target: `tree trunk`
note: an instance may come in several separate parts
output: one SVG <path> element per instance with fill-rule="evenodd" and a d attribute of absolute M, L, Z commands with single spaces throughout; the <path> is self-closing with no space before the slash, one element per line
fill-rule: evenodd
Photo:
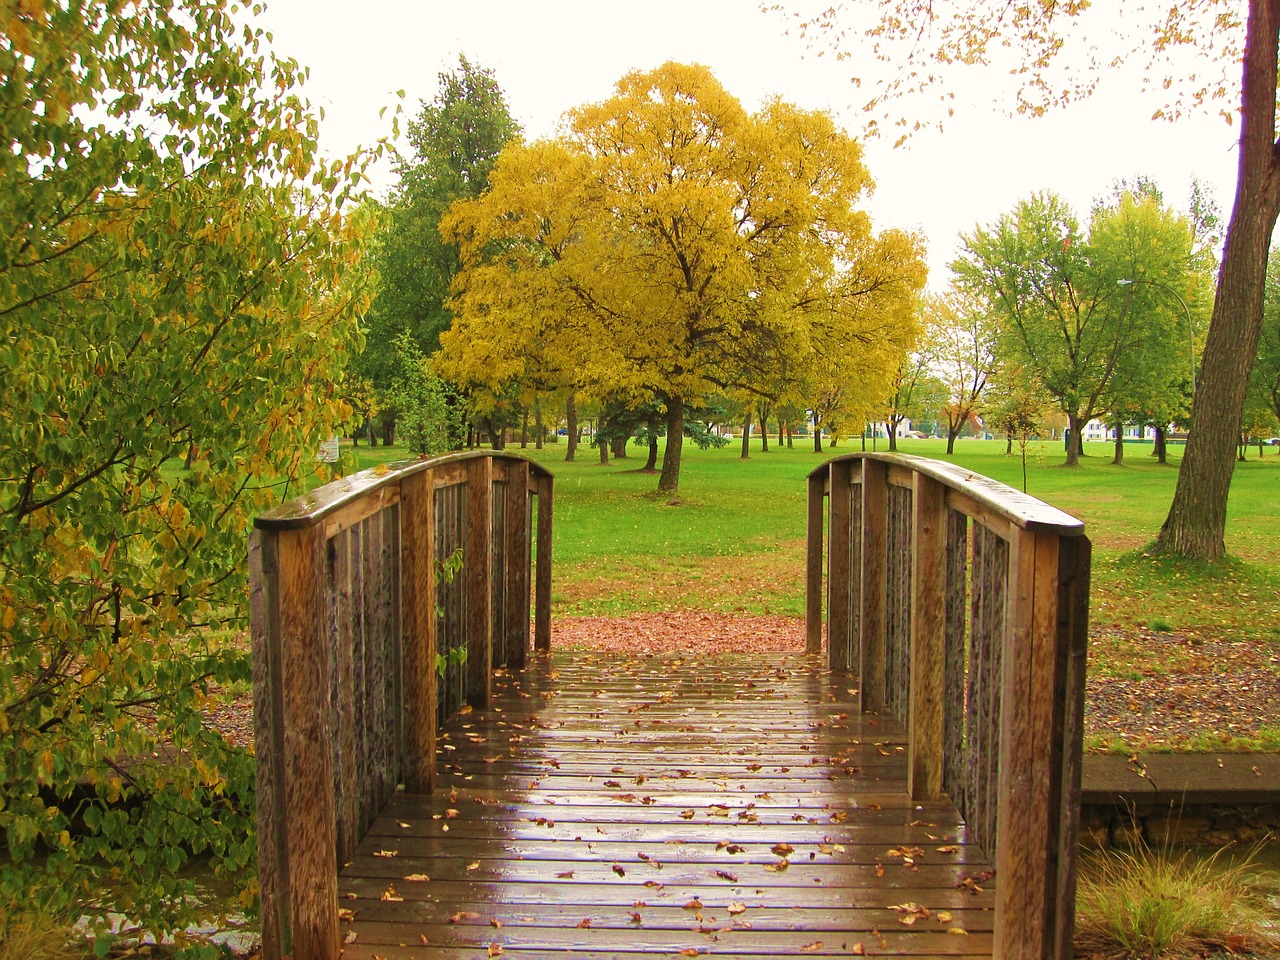
<path fill-rule="evenodd" d="M 1011 456 L 1012 454 L 1013 437 L 1011 433 L 1006 434 L 1006 456 Z M 953 441 L 949 440 L 949 445 L 948 452 L 950 452 L 950 446 Z"/>
<path fill-rule="evenodd" d="M 768 427 L 767 422 L 771 405 L 767 403 L 762 403 L 759 408 L 759 422 L 761 433 L 760 437 L 761 441 L 761 452 L 768 452 L 769 448 Z"/>
<path fill-rule="evenodd" d="M 816 413 L 813 418 L 813 430 L 814 452 L 819 454 L 823 451 L 821 439 L 820 419 Z"/>
<path fill-rule="evenodd" d="M 786 424 L 780 416 L 777 422 L 778 424 L 777 445 L 781 448 L 784 442 L 785 436 Z"/>
<path fill-rule="evenodd" d="M 567 439 L 567 452 L 565 460 L 572 463 L 576 458 L 576 450 L 579 442 L 577 412 L 574 398 L 571 394 L 566 401 Z"/>
<path fill-rule="evenodd" d="M 658 490 L 662 493 L 674 494 L 678 491 L 681 456 L 684 436 L 683 428 L 684 403 L 682 398 L 666 397 L 667 415 L 667 438 Z"/>
<path fill-rule="evenodd" d="M 749 408 L 744 419 L 741 441 L 741 459 L 749 459 L 750 455 L 749 450 L 750 431 L 753 420 L 753 412 Z"/>
<path fill-rule="evenodd" d="M 786 445 L 789 450 L 794 448 L 793 444 L 794 436 L 793 430 L 791 422 L 788 421 L 786 425 Z"/>
<path fill-rule="evenodd" d="M 535 440 L 535 449 L 540 450 L 544 448 L 544 433 L 545 429 L 543 425 L 540 397 L 534 400 Z"/>
<path fill-rule="evenodd" d="M 1082 423 L 1078 413 L 1073 412 L 1068 414 L 1068 431 L 1065 446 L 1065 466 L 1078 466 L 1079 458 L 1082 447 L 1081 431 Z"/>
<path fill-rule="evenodd" d="M 1123 465 L 1124 457 L 1124 446 L 1123 423 L 1117 421 L 1115 425 L 1115 435 L 1114 444 L 1113 465 Z"/>
<path fill-rule="evenodd" d="M 1268 248 L 1280 207 L 1280 175 L 1275 150 L 1277 59 L 1280 48 L 1280 0 L 1250 0 L 1245 46 L 1237 188 L 1223 251 L 1214 306 L 1201 363 L 1201 373 L 1194 397 L 1190 431 L 1169 513 L 1154 544 L 1159 551 L 1208 560 L 1219 559 L 1225 552 L 1226 509 L 1234 465 L 1231 446 L 1242 416 L 1248 380 L 1260 333 Z"/>
<path fill-rule="evenodd" d="M 598 431 L 595 438 L 599 453 L 599 463 L 603 466 L 608 466 L 610 456 L 609 443 Z"/>
<path fill-rule="evenodd" d="M 528 445 L 528 430 L 530 418 L 530 411 L 528 407 L 525 407 L 522 412 L 522 417 L 521 438 L 520 445 L 522 449 L 527 449 Z"/>
<path fill-rule="evenodd" d="M 962 423 L 959 427 L 953 428 L 948 425 L 947 436 L 947 442 L 946 455 L 953 455 L 954 451 L 954 444 L 963 425 Z M 1011 445 L 1007 452 L 1011 454 Z"/>
<path fill-rule="evenodd" d="M 1163 426 L 1156 426 L 1153 447 L 1153 456 L 1155 456 L 1159 464 L 1163 465 L 1167 463 L 1167 445 L 1166 428 Z"/>
<path fill-rule="evenodd" d="M 648 441 L 648 457 L 642 472 L 651 473 L 656 471 L 658 451 L 658 441 L 659 421 L 655 418 L 650 418 L 647 425 Z"/>
<path fill-rule="evenodd" d="M 630 436 L 615 437 L 610 443 L 611 453 L 615 459 L 623 459 L 627 458 L 627 446 Z"/>
<path fill-rule="evenodd" d="M 897 443 L 896 424 L 886 421 L 885 424 L 886 428 L 889 452 L 897 452 Z"/>

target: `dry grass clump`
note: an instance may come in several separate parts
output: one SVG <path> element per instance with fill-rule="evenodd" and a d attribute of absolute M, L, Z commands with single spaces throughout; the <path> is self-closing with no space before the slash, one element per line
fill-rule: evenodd
<path fill-rule="evenodd" d="M 1083 871 L 1077 905 L 1076 956 L 1107 960 L 1163 960 L 1219 954 L 1280 957 L 1280 933 L 1275 910 L 1251 881 L 1248 859 L 1234 865 L 1224 864 L 1221 852 L 1205 859 L 1189 851 L 1152 850 L 1144 847 L 1132 852 L 1109 852 Z"/>
<path fill-rule="evenodd" d="M 81 960 L 87 955 L 84 942 L 73 937 L 71 926 L 64 918 L 55 915 L 36 902 L 0 897 L 0 960 Z"/>

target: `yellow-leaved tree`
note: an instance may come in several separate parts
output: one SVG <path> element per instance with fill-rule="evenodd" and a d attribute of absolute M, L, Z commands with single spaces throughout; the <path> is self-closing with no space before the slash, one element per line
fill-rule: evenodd
<path fill-rule="evenodd" d="M 510 145 L 498 159 L 486 195 L 454 206 L 441 229 L 461 247 L 463 269 L 454 288 L 454 328 L 443 337 L 439 368 L 448 379 L 496 391 L 515 380 L 530 379 L 572 387 L 595 395 L 646 394 L 665 407 L 667 443 L 658 490 L 673 494 L 678 488 L 685 410 L 713 391 L 776 389 L 778 370 L 812 371 L 819 361 L 857 367 L 857 382 L 881 382 L 914 337 L 913 307 L 925 276 L 920 240 L 894 229 L 877 235 L 859 203 L 872 186 L 857 144 L 826 115 L 774 100 L 751 115 L 703 66 L 668 63 L 653 71 L 631 73 L 619 80 L 613 98 L 570 112 L 565 135 L 555 140 Z"/>

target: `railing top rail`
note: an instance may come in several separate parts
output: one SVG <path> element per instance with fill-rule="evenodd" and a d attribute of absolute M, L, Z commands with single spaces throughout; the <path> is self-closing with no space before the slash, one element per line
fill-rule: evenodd
<path fill-rule="evenodd" d="M 1000 516 L 1022 529 L 1068 536 L 1083 536 L 1085 528 L 1082 521 L 1038 499 L 1009 486 L 955 464 L 907 454 L 868 452 L 857 452 L 832 458 L 810 472 L 810 478 L 817 478 L 834 462 L 861 460 L 877 460 L 923 474 L 968 497 L 991 512 Z"/>
<path fill-rule="evenodd" d="M 271 530 L 305 529 L 323 521 L 334 513 L 384 487 L 397 484 L 406 477 L 453 463 L 485 457 L 507 461 L 528 463 L 532 476 L 550 478 L 553 474 L 544 466 L 521 455 L 499 451 L 467 451 L 430 458 L 396 461 L 367 469 L 324 485 L 273 508 L 256 517 L 253 525 L 258 529 Z"/>

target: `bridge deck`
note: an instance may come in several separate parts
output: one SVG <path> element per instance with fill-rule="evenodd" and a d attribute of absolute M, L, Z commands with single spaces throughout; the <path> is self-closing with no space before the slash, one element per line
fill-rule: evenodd
<path fill-rule="evenodd" d="M 949 802 L 915 805 L 907 798 L 903 727 L 893 720 L 858 713 L 855 682 L 827 674 L 817 660 L 796 656 L 626 656 L 561 652 L 495 684 L 493 708 L 458 717 L 442 732 L 442 787 L 431 797 L 396 794 L 339 878 L 346 960 L 506 956 L 511 958 L 677 956 L 757 957 L 838 955 L 991 956 L 994 884 L 983 851 L 967 843 L 965 829 Z"/>

